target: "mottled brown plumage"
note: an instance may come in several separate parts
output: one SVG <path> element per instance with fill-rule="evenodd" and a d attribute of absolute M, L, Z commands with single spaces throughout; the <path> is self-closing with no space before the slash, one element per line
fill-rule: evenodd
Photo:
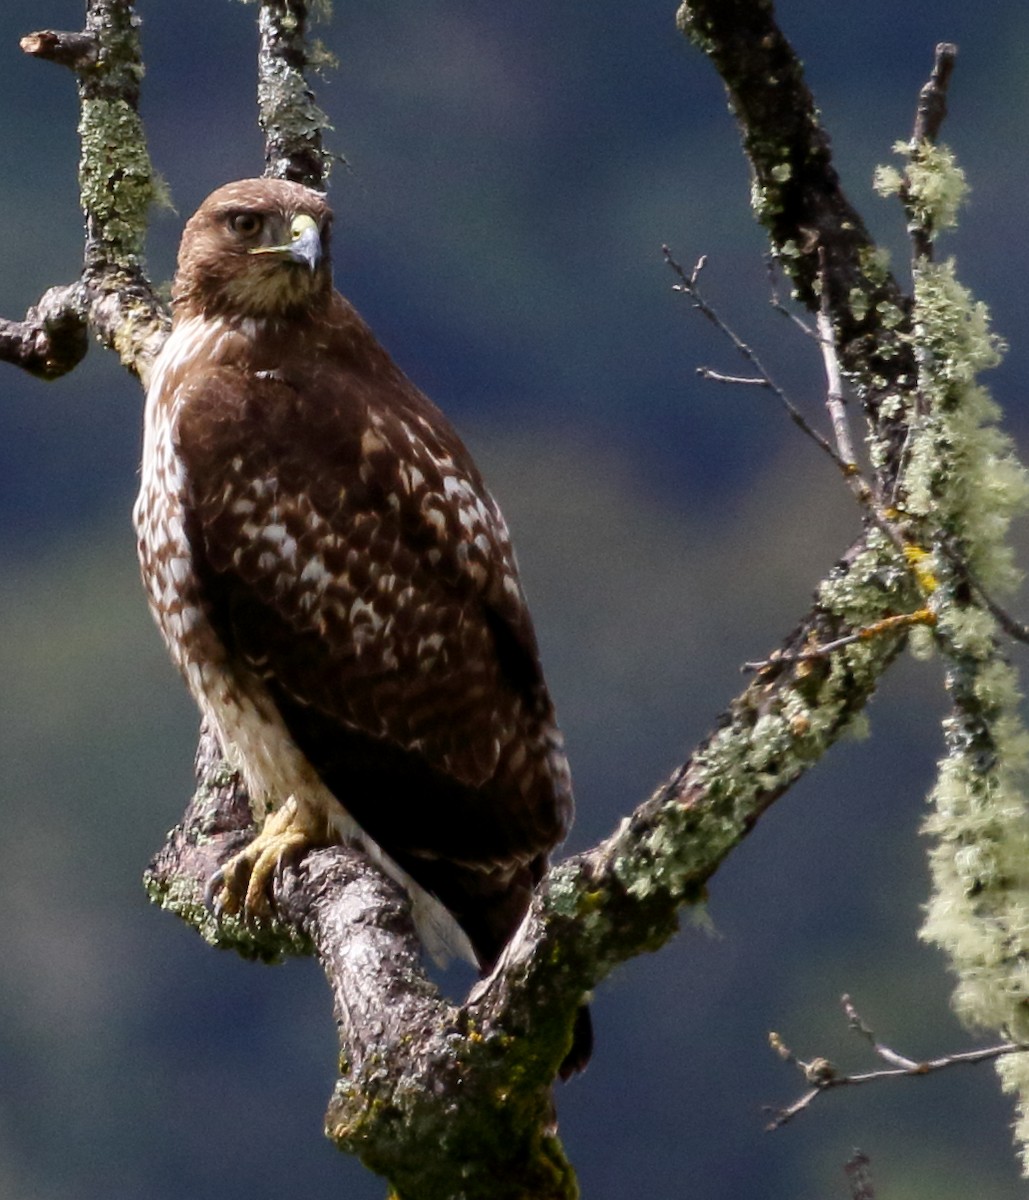
<path fill-rule="evenodd" d="M 322 196 L 291 182 L 250 180 L 225 186 L 210 197 L 186 225 L 173 292 L 174 328 L 154 368 L 148 394 L 142 480 L 135 513 L 143 573 L 155 618 L 200 707 L 247 786 L 264 833 L 223 872 L 219 901 L 223 907 L 261 909 L 268 873 L 282 856 L 314 841 L 350 838 L 362 843 L 411 889 L 429 943 L 440 933 L 439 903 L 457 921 L 483 969 L 490 967 L 521 920 L 553 846 L 564 837 L 573 811 L 569 775 L 505 523 L 467 451 L 443 415 L 400 371 L 350 304 L 332 288 L 329 261 L 330 212 Z"/>

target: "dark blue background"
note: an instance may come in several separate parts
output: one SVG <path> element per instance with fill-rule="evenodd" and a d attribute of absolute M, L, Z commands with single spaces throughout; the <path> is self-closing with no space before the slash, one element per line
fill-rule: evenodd
<path fill-rule="evenodd" d="M 318 90 L 348 164 L 333 176 L 337 279 L 408 372 L 450 413 L 474 449 L 511 522 L 576 777 L 580 816 L 568 845 L 580 849 L 607 833 L 688 751 L 739 685 L 738 664 L 766 653 L 805 607 L 815 582 L 858 529 L 859 517 L 834 471 L 763 396 L 698 382 L 696 365 L 740 366 L 676 294 L 659 248 L 667 241 L 685 264 L 707 253 L 707 290 L 815 420 L 822 420 L 820 367 L 812 346 L 769 310 L 762 235 L 749 217 L 747 169 L 714 71 L 675 31 L 675 2 L 418 0 L 358 5 L 337 0 L 336 22 L 320 32 L 342 65 Z M 206 949 L 190 931 L 146 905 L 138 877 L 189 795 L 195 716 L 144 611 L 129 520 L 139 454 L 141 395 L 111 356 L 95 351 L 77 372 L 49 387 L 2 368 L 0 415 L 0 1195 L 26 1200 L 227 1200 L 286 1194 L 381 1198 L 384 1186 L 320 1136 L 336 1055 L 327 990 L 310 962 L 267 970 Z M 842 1164 L 860 1144 L 883 1197 L 1008 1200 L 1023 1194 L 1007 1128 L 1012 1113 L 990 1067 L 830 1096 L 784 1131 L 763 1134 L 762 1104 L 792 1100 L 802 1084 L 765 1046 L 771 1028 L 803 1054 L 825 1053 L 853 1067 L 866 1061 L 837 1009 L 846 989 L 884 1038 L 916 1057 L 968 1044 L 951 1014 L 944 961 L 916 939 L 927 882 L 920 826 L 944 709 L 938 664 L 904 662 L 871 709 L 871 740 L 844 743 L 776 808 L 712 882 L 709 929 L 689 925 L 661 954 L 627 964 L 596 996 L 596 1060 L 557 1100 L 568 1148 L 592 1200 L 647 1196 L 750 1200 L 848 1195 Z M 905 273 L 903 215 L 871 193 L 872 168 L 905 136 L 938 39 L 961 46 L 946 133 L 974 184 L 961 230 L 946 246 L 1013 346 L 991 382 L 1018 440 L 1026 441 L 1026 237 L 1029 9 L 1011 0 L 984 9 L 949 0 L 866 0 L 860 6 L 781 0 L 778 15 L 806 61 L 847 189 Z M 210 0 L 144 1 L 144 109 L 155 163 L 170 184 L 178 214 L 156 213 L 149 253 L 155 279 L 169 279 L 182 221 L 214 186 L 263 168 L 254 115 L 255 8 Z M 39 0 L 0 9 L 0 313 L 17 317 L 46 287 L 75 277 L 81 252 L 74 83 L 67 73 L 19 54 L 17 37 L 35 27 L 80 27 L 77 1 Z"/>

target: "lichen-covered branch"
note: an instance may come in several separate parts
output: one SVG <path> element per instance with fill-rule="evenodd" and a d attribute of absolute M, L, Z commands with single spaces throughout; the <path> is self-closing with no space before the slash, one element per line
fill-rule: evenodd
<path fill-rule="evenodd" d="M 934 885 L 921 935 L 944 948 L 958 977 L 954 1006 L 967 1023 L 1025 1042 L 1029 1034 L 1029 990 L 1023 969 L 1029 950 L 1029 736 L 1021 717 L 1022 690 L 1017 673 L 1006 658 L 1004 638 L 1013 626 L 991 597 L 1011 591 L 1019 579 L 1007 535 L 1011 519 L 1029 508 L 1029 475 L 998 423 L 998 409 L 977 378 L 999 360 L 1002 345 L 990 329 L 988 311 L 957 281 L 954 261 L 932 261 L 937 234 L 953 226 L 968 186 L 949 149 L 936 144 L 956 48 L 945 42 L 938 47 L 932 76 L 922 91 L 912 140 L 897 148 L 907 160 L 905 170 L 879 169 L 879 190 L 898 195 L 906 210 L 912 243 L 918 401 L 897 483 L 897 495 L 925 554 L 937 622 L 933 641 L 945 660 L 945 685 L 953 706 L 943 726 L 946 755 L 940 760 L 926 831 L 933 841 L 929 859 Z M 1025 1171 L 1029 1175 L 1029 1062 L 1024 1054 L 997 1061 L 1004 1086 L 1018 1095 L 1020 1118 L 1016 1125 Z"/>
<path fill-rule="evenodd" d="M 323 135 L 329 124 L 327 116 L 317 105 L 306 74 L 313 57 L 307 34 L 308 17 L 312 6 L 307 0 L 262 0 L 259 17 L 260 42 L 258 82 L 259 124 L 265 135 L 265 175 L 290 179 L 318 189 L 326 187 L 333 158 L 324 148 Z"/>
<path fill-rule="evenodd" d="M 821 287 L 826 286 L 842 365 L 872 417 L 906 376 L 910 361 L 908 301 L 887 268 L 885 255 L 875 246 L 859 213 L 843 192 L 832 161 L 830 143 L 804 78 L 802 63 L 776 22 L 771 0 L 683 0 L 676 17 L 680 30 L 709 57 L 723 80 L 752 171 L 752 203 L 756 215 L 767 231 L 775 254 L 792 281 L 799 299 L 811 312 L 819 312 Z M 898 447 L 886 444 L 883 450 L 895 453 Z"/>
<path fill-rule="evenodd" d="M 1029 993 L 1024 966 L 1029 950 L 1029 736 L 1021 717 L 1022 690 L 1017 673 L 1006 657 L 1003 626 L 982 587 L 995 596 L 1011 591 L 1019 578 L 1006 534 L 1012 517 L 1029 509 L 1029 477 L 1007 436 L 997 427 L 998 410 L 977 376 L 999 359 L 1000 345 L 990 330 L 987 311 L 957 282 L 953 260 L 936 264 L 923 257 L 916 262 L 914 312 L 919 335 L 919 420 L 913 428 L 900 486 L 905 504 L 930 548 L 938 622 L 934 641 L 945 660 L 945 681 L 952 707 L 943 727 L 946 750 L 930 800 L 933 809 L 927 821 L 933 887 L 922 934 L 946 950 L 958 977 L 954 1007 L 969 1025 L 999 1031 L 1019 1042 L 1029 1041 Z M 914 148 L 903 194 L 908 212 L 925 213 L 923 233 L 913 244 L 930 245 L 935 231 L 953 222 L 953 210 L 966 188 L 949 152 L 923 143 Z M 998 1061 L 997 1067 L 1006 1088 L 1018 1094 L 1020 1117 L 1016 1127 L 1025 1169 L 1029 1174 L 1029 1061 L 1021 1054 Z"/>
<path fill-rule="evenodd" d="M 901 644 L 897 637 L 853 645 L 823 661 L 790 663 L 792 651 L 911 601 L 911 578 L 904 562 L 875 530 L 842 560 L 822 586 L 815 609 L 783 646 L 784 659 L 761 672 L 719 720 L 719 728 L 675 775 L 598 847 L 555 867 L 544 881 L 525 925 L 491 976 L 457 1007 L 442 1000 L 425 978 L 398 890 L 352 851 L 339 849 L 311 855 L 275 888 L 276 927 L 213 921 L 202 902 L 207 881 L 219 863 L 236 850 L 250 820 L 235 777 L 225 774 L 212 743 L 199 758 L 201 784 L 189 814 L 147 873 L 151 897 L 199 926 L 211 941 L 263 957 L 300 951 L 313 942 L 331 984 L 341 1039 L 341 1075 L 326 1118 L 330 1138 L 388 1177 L 400 1196 L 445 1197 L 457 1194 L 501 1200 L 529 1195 L 565 1200 L 575 1195 L 573 1178 L 552 1129 L 550 1086 L 570 1043 L 575 1014 L 585 995 L 620 962 L 659 946 L 675 932 L 681 907 L 702 898 L 707 880 L 778 795 L 819 758 L 860 709 Z M 893 553 L 894 569 L 884 573 L 883 560 Z"/>
<path fill-rule="evenodd" d="M 169 320 L 165 306 L 156 298 L 144 270 L 143 249 L 149 208 L 159 195 L 138 111 L 139 85 L 142 73 L 139 39 L 139 19 L 130 0 L 89 0 L 82 32 L 41 31 L 27 35 L 20 44 L 26 53 L 71 69 L 77 79 L 81 108 L 79 129 L 82 148 L 79 173 L 81 204 L 87 222 L 83 269 L 77 284 L 51 289 L 21 322 L 0 322 L 0 357 L 46 378 L 55 378 L 73 368 L 86 352 L 89 332 L 118 354 L 125 366 L 145 382 L 149 367 L 167 332 Z"/>

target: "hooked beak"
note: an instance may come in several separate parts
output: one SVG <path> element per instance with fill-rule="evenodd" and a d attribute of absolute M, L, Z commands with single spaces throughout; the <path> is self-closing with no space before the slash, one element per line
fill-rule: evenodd
<path fill-rule="evenodd" d="M 281 245 L 265 247 L 253 247 L 247 252 L 251 254 L 264 254 L 271 253 L 288 255 L 292 260 L 306 265 L 312 273 L 316 270 L 321 260 L 322 252 L 321 236 L 317 224 L 312 217 L 306 214 L 299 214 L 291 221 L 289 242 Z"/>
<path fill-rule="evenodd" d="M 313 218 L 303 213 L 293 219 L 290 229 L 291 240 L 288 250 L 290 257 L 299 262 L 306 264 L 311 272 L 315 271 L 321 259 L 322 249 L 320 232 Z"/>

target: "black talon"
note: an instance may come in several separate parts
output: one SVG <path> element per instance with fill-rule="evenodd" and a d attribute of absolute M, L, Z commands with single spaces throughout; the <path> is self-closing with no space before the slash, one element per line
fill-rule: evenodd
<path fill-rule="evenodd" d="M 221 901 L 220 894 L 223 888 L 225 880 L 223 868 L 219 868 L 209 879 L 204 892 L 204 903 L 217 919 L 223 915 L 224 907 Z"/>

